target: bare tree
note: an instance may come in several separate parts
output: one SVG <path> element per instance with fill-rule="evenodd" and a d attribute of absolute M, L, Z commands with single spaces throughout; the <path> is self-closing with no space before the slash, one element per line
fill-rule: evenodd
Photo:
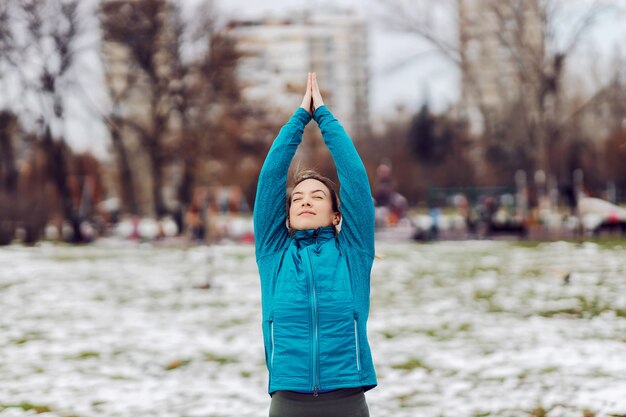
<path fill-rule="evenodd" d="M 132 129 L 141 136 L 140 147 L 148 154 L 154 154 L 150 149 L 158 148 L 158 153 L 165 156 L 160 160 L 161 170 L 175 168 L 176 175 L 160 185 L 176 186 L 175 198 L 181 211 L 191 204 L 194 189 L 199 185 L 207 185 L 215 181 L 223 182 L 224 178 L 206 172 L 211 160 L 224 167 L 228 181 L 239 179 L 232 173 L 241 167 L 236 159 L 256 152 L 263 137 L 258 131 L 265 122 L 264 112 L 252 109 L 241 100 L 236 71 L 239 55 L 235 48 L 235 41 L 216 24 L 216 11 L 211 0 L 202 1 L 188 18 L 175 3 L 168 1 L 142 0 L 131 5 L 127 2 L 109 1 L 102 3 L 101 16 L 105 45 L 127 51 L 127 67 L 124 82 L 120 82 L 120 70 L 111 74 L 107 84 L 120 83 L 119 91 L 128 93 L 129 97 L 110 95 L 120 99 L 119 123 Z M 160 137 L 155 136 L 154 126 L 165 126 L 159 132 Z M 148 116 L 141 118 L 131 115 L 141 113 Z M 159 106 L 152 105 L 158 95 Z M 153 180 L 153 187 L 159 183 Z"/>
<path fill-rule="evenodd" d="M 453 0 L 436 3 L 393 0 L 383 2 L 388 25 L 395 29 L 414 33 L 433 47 L 461 70 L 463 97 L 472 101 L 482 117 L 486 140 L 496 139 L 495 146 L 508 143 L 510 148 L 521 149 L 535 146 L 535 155 L 529 155 L 533 166 L 548 171 L 549 166 L 547 158 L 552 142 L 561 135 L 562 122 L 566 116 L 562 112 L 562 83 L 567 61 L 589 30 L 611 6 L 596 0 L 575 18 L 564 19 L 565 3 L 561 0 Z M 492 65 L 484 66 L 485 56 L 490 56 Z M 487 89 L 484 83 L 490 78 Z M 442 18 L 448 24 L 442 25 Z M 489 141 L 482 146 L 488 147 Z M 516 126 L 514 133 L 511 128 Z"/>
<path fill-rule="evenodd" d="M 73 202 L 71 191 L 68 185 L 68 151 L 65 141 L 65 119 L 66 97 L 74 84 L 73 73 L 77 55 L 81 52 L 79 43 L 81 34 L 79 4 L 79 0 L 23 0 L 15 3 L 9 27 L 13 34 L 14 49 L 11 64 L 20 81 L 25 103 L 31 97 L 35 105 L 30 108 L 20 109 L 26 114 L 30 113 L 37 121 L 41 139 L 40 145 L 46 153 L 48 176 L 53 183 L 60 202 L 60 210 L 63 218 L 71 224 L 73 231 L 73 238 L 75 242 L 83 241 L 80 226 L 81 221 Z"/>
<path fill-rule="evenodd" d="M 191 133 L 191 140 L 183 139 L 186 154 L 188 171 L 197 175 L 198 156 L 227 156 L 222 150 L 225 140 L 221 132 L 228 129 L 228 123 L 232 123 L 235 118 L 239 118 L 239 123 L 244 123 L 246 116 L 245 106 L 240 104 L 239 86 L 235 76 L 235 70 L 239 56 L 235 51 L 233 41 L 222 34 L 216 32 L 211 35 L 207 52 L 198 61 L 194 66 L 195 77 L 194 82 L 186 92 L 192 96 L 192 106 L 187 108 L 188 116 L 188 126 Z M 240 143 L 238 135 L 234 135 L 229 142 L 233 145 Z M 181 191 L 188 186 L 183 182 L 181 186 Z"/>
<path fill-rule="evenodd" d="M 15 190 L 17 183 L 17 173 L 13 139 L 15 128 L 17 124 L 17 117 L 12 111 L 2 110 L 0 113 L 0 190 L 5 190 L 11 193 Z M 13 56 L 15 41 L 10 23 L 11 19 L 10 7 L 12 4 L 8 1 L 4 1 L 0 3 L 0 81 L 2 81 L 8 69 L 12 67 Z"/>
<path fill-rule="evenodd" d="M 162 193 L 164 182 L 164 167 L 167 161 L 165 143 L 167 139 L 170 116 L 174 106 L 170 85 L 175 82 L 172 71 L 172 60 L 170 43 L 176 42 L 169 19 L 172 15 L 170 2 L 165 0 L 143 0 L 132 2 L 115 0 L 102 2 L 100 14 L 104 40 L 118 45 L 127 52 L 129 70 L 138 72 L 133 85 L 127 86 L 142 97 L 144 115 L 124 114 L 124 124 L 133 128 L 139 137 L 141 147 L 148 157 L 150 168 L 152 202 L 156 216 L 161 217 L 167 213 Z M 138 109 L 129 109 L 130 112 Z"/>
<path fill-rule="evenodd" d="M 94 106 L 93 114 L 104 123 L 108 130 L 118 169 L 116 182 L 119 187 L 123 212 L 135 215 L 141 214 L 136 191 L 135 176 L 136 172 L 131 167 L 131 157 L 127 146 L 123 138 L 124 129 L 127 125 L 123 112 L 124 105 L 132 91 L 132 86 L 136 83 L 137 73 L 133 71 L 127 71 L 122 74 L 116 73 L 109 67 L 106 59 L 101 59 L 104 67 L 105 84 L 109 99 L 109 107 L 105 110 L 101 110 Z"/>

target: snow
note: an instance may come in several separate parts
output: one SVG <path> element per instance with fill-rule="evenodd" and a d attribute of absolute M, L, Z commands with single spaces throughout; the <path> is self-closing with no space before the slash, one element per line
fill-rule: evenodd
<path fill-rule="evenodd" d="M 46 415 L 63 417 L 118 416 L 267 416 L 269 402 L 261 332 L 260 293 L 253 246 L 243 245 L 169 247 L 104 240 L 93 245 L 77 247 L 46 244 L 32 248 L 13 246 L 0 249 L 0 415 L 5 416 L 34 415 L 25 404 L 47 407 Z M 585 409 L 599 417 L 626 414 L 626 246 L 558 242 L 532 245 L 487 241 L 424 244 L 379 242 L 373 270 L 369 336 L 380 385 L 366 394 L 372 416 L 536 416 L 540 407 L 551 417 L 582 416 Z M 563 280 L 570 273 L 569 285 Z"/>

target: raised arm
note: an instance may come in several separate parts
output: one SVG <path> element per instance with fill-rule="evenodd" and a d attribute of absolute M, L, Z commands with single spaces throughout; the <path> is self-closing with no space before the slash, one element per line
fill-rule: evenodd
<path fill-rule="evenodd" d="M 337 171 L 340 183 L 340 197 L 341 203 L 340 210 L 343 218 L 339 240 L 359 249 L 374 257 L 374 206 L 367 174 L 361 159 L 351 139 L 341 125 L 324 104 L 320 94 L 315 75 L 313 73 L 312 84 L 312 93 L 314 113 L 313 117 L 319 125 L 324 140 L 333 158 Z"/>
<path fill-rule="evenodd" d="M 274 141 L 263 164 L 259 177 L 253 215 L 256 253 L 257 259 L 281 249 L 288 238 L 288 232 L 286 228 L 286 185 L 289 166 L 302 139 L 302 135 L 306 125 L 311 119 L 310 109 L 311 105 L 310 75 L 306 92 L 303 99 L 302 106 L 298 108 L 287 123 L 281 129 Z"/>

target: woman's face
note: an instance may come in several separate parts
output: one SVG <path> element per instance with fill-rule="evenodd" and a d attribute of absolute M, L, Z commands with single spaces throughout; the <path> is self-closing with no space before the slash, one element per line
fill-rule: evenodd
<path fill-rule="evenodd" d="M 291 203 L 289 211 L 289 223 L 291 228 L 296 230 L 315 229 L 325 226 L 337 225 L 340 220 L 340 214 L 333 211 L 332 202 L 332 198 L 329 188 L 323 183 L 315 179 L 306 179 L 298 184 L 294 189 L 291 195 Z"/>

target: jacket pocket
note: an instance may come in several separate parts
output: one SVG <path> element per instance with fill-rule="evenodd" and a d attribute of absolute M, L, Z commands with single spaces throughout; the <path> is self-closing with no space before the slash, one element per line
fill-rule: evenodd
<path fill-rule="evenodd" d="M 356 362 L 357 370 L 359 371 L 361 370 L 360 355 L 359 339 L 358 322 L 358 318 L 356 314 L 355 313 L 354 320 L 354 328 L 355 344 L 356 358 Z"/>
<path fill-rule="evenodd" d="M 275 382 L 277 378 L 284 382 L 286 377 L 290 380 L 294 378 L 308 380 L 310 372 L 310 349 L 311 343 L 308 317 L 302 320 L 292 320 L 288 317 L 276 316 L 270 324 L 269 329 L 268 363 Z"/>

